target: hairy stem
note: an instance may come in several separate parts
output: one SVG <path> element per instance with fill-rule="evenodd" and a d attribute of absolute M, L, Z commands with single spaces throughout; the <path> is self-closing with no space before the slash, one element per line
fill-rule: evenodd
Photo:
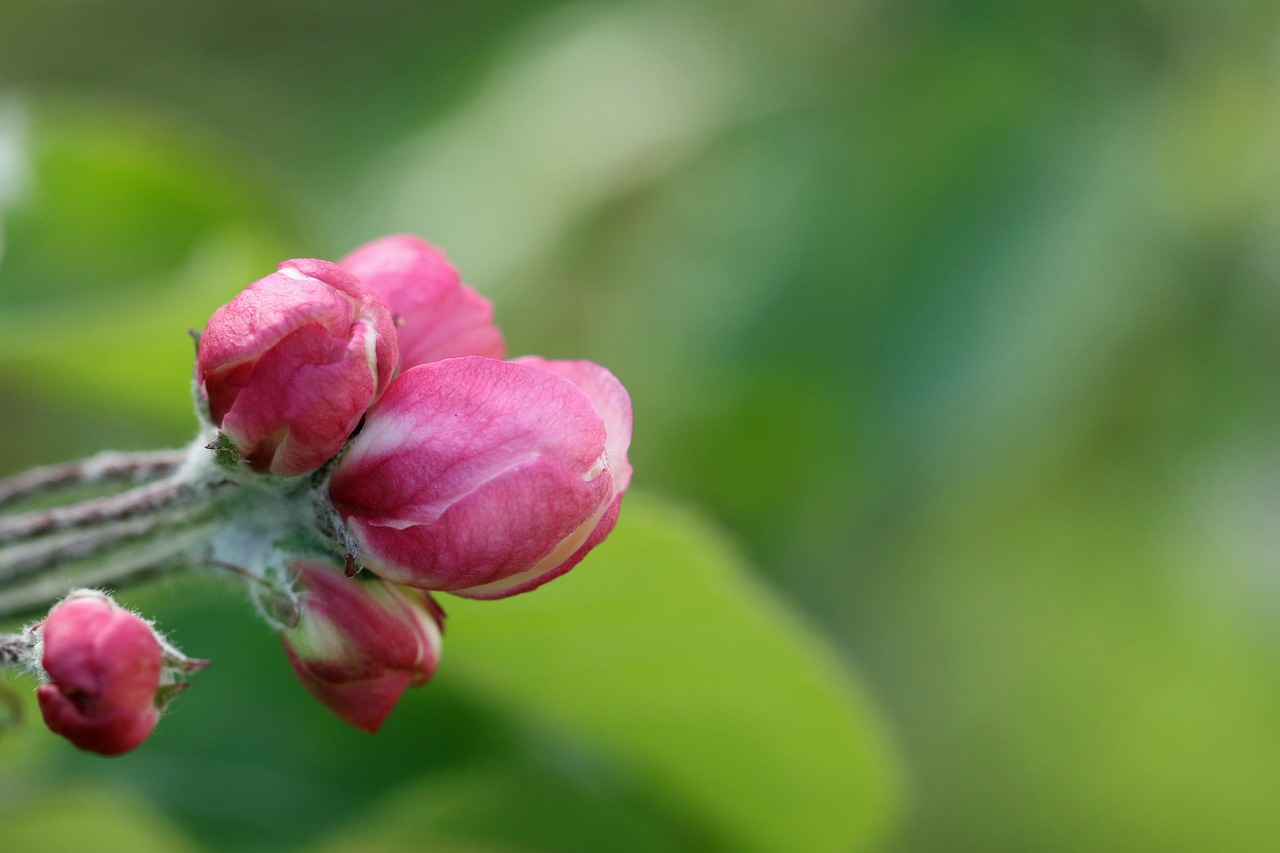
<path fill-rule="evenodd" d="M 222 522 L 218 514 L 203 508 L 117 523 L 106 529 L 78 533 L 72 536 L 39 541 L 33 545 L 0 551 L 0 620 L 38 614 L 75 587 L 103 587 L 116 589 L 186 565 Z"/>
<path fill-rule="evenodd" d="M 79 560 L 92 558 L 130 547 L 131 543 L 145 540 L 164 528 L 187 523 L 200 514 L 202 507 L 191 510 L 152 514 L 144 517 L 123 520 L 44 539 L 6 544 L 0 548 L 0 588 L 26 577 L 46 571 L 56 571 Z"/>
<path fill-rule="evenodd" d="M 25 657 L 30 647 L 29 638 L 24 634 L 6 634 L 0 636 L 0 666 L 21 667 L 25 666 Z"/>
<path fill-rule="evenodd" d="M 101 483 L 128 482 L 142 483 L 172 474 L 183 464 L 187 454 L 182 449 L 151 452 L 123 453 L 111 451 L 101 453 L 83 460 L 37 468 L 0 480 L 0 509 L 21 501 L 41 496 L 64 488 Z"/>
<path fill-rule="evenodd" d="M 67 468 L 80 468 L 82 483 L 96 477 L 93 468 L 135 472 L 159 470 L 179 458 L 182 464 L 164 479 L 121 493 L 0 518 L 0 619 L 38 613 L 76 587 L 120 587 L 158 573 L 190 564 L 192 555 L 203 554 L 209 540 L 223 522 L 229 500 L 240 492 L 211 467 L 189 466 L 186 453 L 106 457 L 106 461 L 75 463 Z M 43 478 L 27 477 L 29 485 Z M 43 481 L 55 479 L 51 473 Z"/>
<path fill-rule="evenodd" d="M 193 499 L 198 493 L 194 484 L 179 480 L 170 479 L 133 489 L 122 494 L 85 501 L 67 506 L 49 508 L 0 519 L 0 546 L 31 538 L 74 529 L 95 527 L 110 522 L 148 516 L 162 509 Z"/>

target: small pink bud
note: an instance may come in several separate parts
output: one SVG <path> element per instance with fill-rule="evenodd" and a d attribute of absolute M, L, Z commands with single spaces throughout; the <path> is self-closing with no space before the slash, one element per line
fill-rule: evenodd
<path fill-rule="evenodd" d="M 99 593 L 80 592 L 56 605 L 38 629 L 43 637 L 42 665 L 50 680 L 37 689 L 38 704 L 48 727 L 82 749 L 105 755 L 119 755 L 135 748 L 148 738 L 160 715 L 157 703 L 164 661 L 162 645 L 147 622 Z"/>
<path fill-rule="evenodd" d="M 571 569 L 612 530 L 632 472 L 627 457 L 632 422 L 631 403 L 621 384 L 607 370 L 589 362 L 505 362 L 469 356 L 414 367 L 397 378 L 367 416 L 365 425 L 336 469 L 329 490 L 334 505 L 356 538 L 364 564 L 386 579 L 420 588 L 447 591 L 470 598 L 499 598 L 530 590 Z"/>
<path fill-rule="evenodd" d="M 438 248 L 414 236 L 393 235 L 363 245 L 342 259 L 341 266 L 361 278 L 392 313 L 397 325 L 401 371 L 416 365 L 447 358 L 471 355 L 502 359 L 505 350 L 501 334 L 492 321 L 492 304 L 461 282 L 457 271 Z"/>
<path fill-rule="evenodd" d="M 429 595 L 419 590 L 399 588 L 379 580 L 364 581 L 345 577 L 341 571 L 314 564 L 295 565 L 304 589 L 299 624 L 281 635 L 294 671 L 305 688 L 345 721 L 368 732 L 376 732 L 407 687 L 425 684 L 434 674 L 440 655 L 444 613 Z"/>
<path fill-rule="evenodd" d="M 394 373 L 398 358 L 395 332 L 389 312 L 360 279 L 336 265 L 322 260 L 298 259 L 281 263 L 279 271 L 255 282 L 214 313 L 198 343 L 197 376 L 213 421 L 254 469 L 276 475 L 300 475 L 319 468 L 339 451 L 371 402 L 377 398 Z"/>

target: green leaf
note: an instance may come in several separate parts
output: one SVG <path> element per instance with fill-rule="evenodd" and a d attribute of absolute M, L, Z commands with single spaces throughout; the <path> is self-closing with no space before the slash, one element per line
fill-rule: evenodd
<path fill-rule="evenodd" d="M 326 838 L 316 853 L 347 853 L 436 850 L 515 853 L 589 853 L 606 849 L 613 853 L 672 853 L 684 849 L 716 849 L 714 840 L 698 836 L 657 810 L 649 809 L 644 797 L 614 784 L 617 780 L 542 766 L 518 754 L 508 755 L 500 763 L 409 783 L 383 801 L 363 819 Z"/>
<path fill-rule="evenodd" d="M 291 224 L 259 182 L 245 177 L 219 149 L 177 129 L 130 114 L 104 116 L 83 109 L 34 117 L 30 151 L 23 164 L 28 186 L 3 213 L 3 261 L 0 265 L 0 379 L 15 379 L 47 396 L 147 416 L 175 427 L 190 425 L 190 378 L 195 346 L 185 332 L 202 326 L 212 310 L 250 282 L 270 272 L 285 254 Z"/>
<path fill-rule="evenodd" d="M 80 853 L 87 850 L 103 853 L 192 853 L 201 849 L 151 809 L 135 798 L 97 788 L 91 790 L 64 790 L 29 801 L 12 803 L 21 807 L 11 810 L 0 808 L 0 821 L 3 825 L 3 845 L 6 850 L 37 850 L 43 853 Z"/>
<path fill-rule="evenodd" d="M 0 320 L 0 375 L 17 377 L 30 387 L 86 405 L 99 405 L 154 418 L 169 424 L 194 426 L 190 400 L 195 348 L 185 330 L 200 326 L 219 302 L 228 300 L 242 286 L 271 270 L 261 241 L 248 233 L 227 232 L 211 236 L 184 270 L 156 283 L 151 295 L 86 294 L 72 306 L 14 309 Z M 103 322 L 103 317 L 127 317 L 123 322 Z"/>
<path fill-rule="evenodd" d="M 734 841 L 735 850 L 816 851 L 862 849 L 883 835 L 897 800 L 897 770 L 880 724 L 863 693 L 820 638 L 753 578 L 719 534 L 688 513 L 632 493 L 612 538 L 570 575 L 530 594 L 499 602 L 451 601 L 445 665 L 517 717 L 540 719 L 601 746 L 636 769 L 656 789 Z"/>

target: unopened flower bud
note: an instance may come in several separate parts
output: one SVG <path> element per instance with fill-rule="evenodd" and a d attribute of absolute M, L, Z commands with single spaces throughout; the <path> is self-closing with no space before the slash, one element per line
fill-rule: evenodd
<path fill-rule="evenodd" d="M 408 687 L 425 684 L 434 674 L 440 655 L 444 613 L 429 595 L 419 590 L 400 588 L 379 580 L 349 579 L 339 570 L 315 564 L 301 564 L 296 567 L 303 589 L 299 624 L 281 634 L 292 667 L 305 688 L 345 721 L 368 732 L 376 732 Z"/>
<path fill-rule="evenodd" d="M 632 471 L 627 460 L 632 418 L 631 403 L 621 384 L 606 369 L 588 362 L 504 362 L 481 358 L 456 358 L 415 367 L 399 376 L 368 414 L 365 425 L 334 472 L 329 495 L 357 543 L 362 562 L 385 579 L 425 589 L 448 591 L 471 598 L 499 598 L 530 590 L 574 567 L 613 528 Z"/>
<path fill-rule="evenodd" d="M 166 654 L 164 645 L 148 622 L 100 593 L 82 590 L 74 593 L 54 607 L 36 630 L 42 643 L 41 664 L 49 680 L 37 689 L 37 700 L 47 726 L 82 749 L 105 755 L 117 755 L 130 751 L 146 740 L 155 726 L 167 697 L 162 685 Z"/>
<path fill-rule="evenodd" d="M 361 278 L 387 307 L 395 319 L 400 351 L 400 369 L 447 358 L 474 355 L 500 359 L 505 355 L 502 335 L 492 321 L 493 309 L 490 302 L 462 283 L 457 271 L 438 248 L 414 236 L 393 235 L 363 245 L 342 259 L 341 266 Z"/>
<path fill-rule="evenodd" d="M 356 426 L 368 405 L 379 395 L 395 371 L 398 359 L 396 337 L 389 312 L 358 277 L 334 264 L 322 260 L 301 259 L 282 262 L 279 271 L 257 281 L 215 312 L 199 341 L 197 376 L 213 421 L 253 469 L 276 475 L 298 475 L 317 469 L 336 454 Z"/>

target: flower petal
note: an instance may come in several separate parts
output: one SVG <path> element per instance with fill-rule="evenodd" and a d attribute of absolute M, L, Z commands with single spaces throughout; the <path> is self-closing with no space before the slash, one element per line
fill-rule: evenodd
<path fill-rule="evenodd" d="M 473 355 L 501 359 L 505 351 L 502 335 L 492 321 L 492 304 L 470 288 L 462 284 L 458 273 L 439 249 L 412 235 L 393 235 L 361 246 L 341 260 L 343 267 L 363 279 L 394 316 L 397 324 L 401 369 L 448 358 Z"/>

